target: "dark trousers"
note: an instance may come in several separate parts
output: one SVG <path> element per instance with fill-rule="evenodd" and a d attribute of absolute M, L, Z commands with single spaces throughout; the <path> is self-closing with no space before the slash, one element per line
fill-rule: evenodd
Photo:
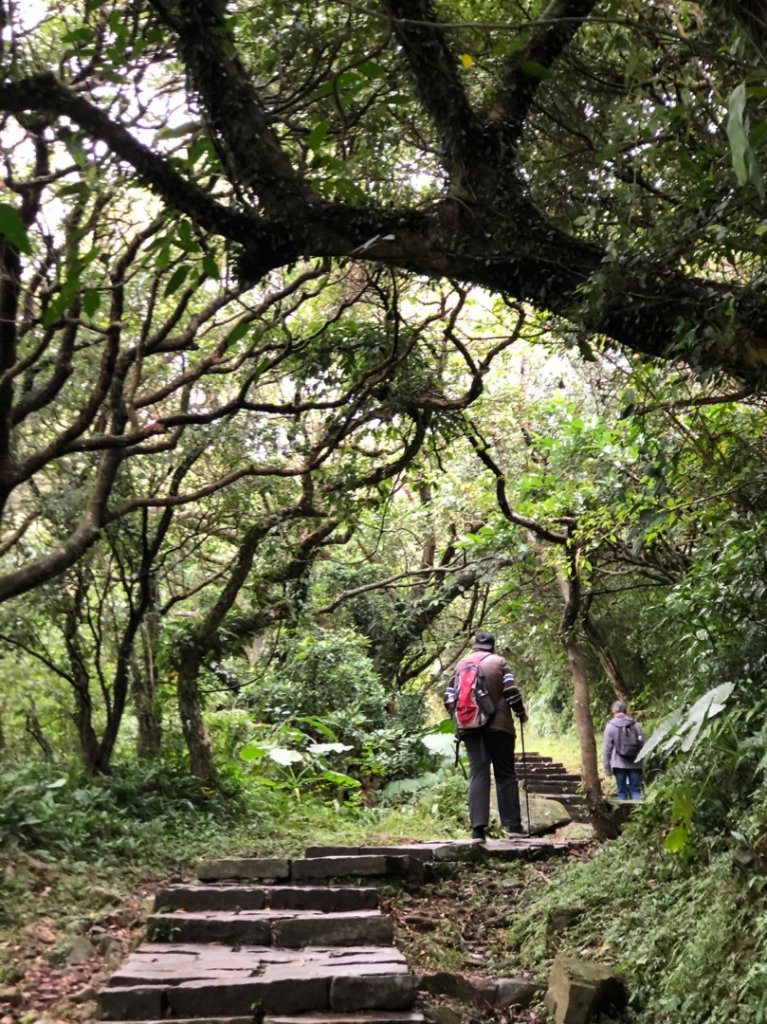
<path fill-rule="evenodd" d="M 641 769 L 631 768 L 619 768 L 615 767 L 613 771 L 616 781 L 618 798 L 622 800 L 631 800 L 636 801 L 642 799 L 642 773 Z"/>
<path fill-rule="evenodd" d="M 470 771 L 468 794 L 468 807 L 472 827 L 487 827 L 489 820 L 490 798 L 490 769 L 492 765 L 495 782 L 500 820 L 503 827 L 517 829 L 521 827 L 520 803 L 514 759 L 515 747 L 515 737 L 507 732 L 479 730 L 463 737 L 469 761 Z"/>

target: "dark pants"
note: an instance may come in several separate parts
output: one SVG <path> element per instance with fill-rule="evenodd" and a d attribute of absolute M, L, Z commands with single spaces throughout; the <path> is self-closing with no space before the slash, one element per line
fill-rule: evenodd
<path fill-rule="evenodd" d="M 616 780 L 618 798 L 622 800 L 642 800 L 642 773 L 641 769 L 631 769 L 613 768 L 613 772 Z"/>
<path fill-rule="evenodd" d="M 519 795 L 514 761 L 515 737 L 507 732 L 481 730 L 474 733 L 466 734 L 462 740 L 465 744 L 470 767 L 468 798 L 469 815 L 472 827 L 487 827 L 489 820 L 490 790 L 490 767 L 492 766 L 496 789 L 500 820 L 504 828 L 521 829 L 521 817 Z"/>

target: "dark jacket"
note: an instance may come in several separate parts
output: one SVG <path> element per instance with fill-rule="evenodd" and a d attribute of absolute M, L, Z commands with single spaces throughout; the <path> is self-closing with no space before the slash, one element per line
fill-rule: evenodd
<path fill-rule="evenodd" d="M 614 768 L 626 769 L 641 768 L 641 762 L 637 763 L 633 760 L 621 756 L 615 748 L 616 737 L 619 728 L 635 722 L 632 717 L 624 713 L 618 713 L 605 726 L 603 758 L 606 775 L 611 775 Z M 645 738 L 640 726 L 636 725 L 640 740 L 644 744 Z"/>
<path fill-rule="evenodd" d="M 516 735 L 511 710 L 519 717 L 526 717 L 523 701 L 510 667 L 504 658 L 499 655 L 474 647 L 471 653 L 472 660 L 478 660 L 482 654 L 481 668 L 486 681 L 488 690 L 496 707 L 496 713 L 486 727 L 491 731 L 501 731 Z M 465 659 L 461 659 L 456 668 L 462 665 Z"/>

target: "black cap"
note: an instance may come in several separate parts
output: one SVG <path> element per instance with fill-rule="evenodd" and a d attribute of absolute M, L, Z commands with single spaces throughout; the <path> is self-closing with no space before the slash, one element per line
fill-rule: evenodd
<path fill-rule="evenodd" d="M 488 632 L 481 631 L 476 634 L 474 641 L 474 647 L 480 649 L 493 651 L 495 647 L 495 638 L 493 634 Z"/>

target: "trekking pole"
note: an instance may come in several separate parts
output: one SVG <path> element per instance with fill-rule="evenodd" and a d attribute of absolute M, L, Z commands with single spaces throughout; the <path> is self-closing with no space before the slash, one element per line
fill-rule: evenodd
<path fill-rule="evenodd" d="M 531 834 L 531 820 L 529 804 L 528 781 L 528 775 L 525 754 L 523 719 L 519 718 L 521 754 L 522 765 L 525 782 L 525 796 L 527 819 L 528 827 L 527 825 L 528 834 Z"/>
<path fill-rule="evenodd" d="M 465 779 L 467 775 L 465 767 L 463 763 L 460 759 L 460 743 L 461 741 L 460 736 L 456 735 L 455 742 L 455 760 L 454 767 L 458 767 L 460 765 L 462 771 Z"/>

